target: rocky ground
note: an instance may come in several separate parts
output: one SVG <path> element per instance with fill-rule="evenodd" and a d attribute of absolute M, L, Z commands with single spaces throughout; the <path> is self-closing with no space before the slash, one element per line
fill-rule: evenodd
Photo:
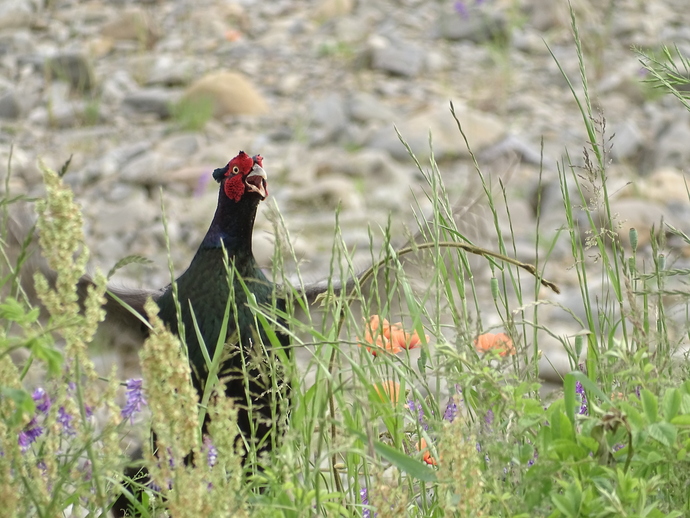
<path fill-rule="evenodd" d="M 11 151 L 10 191 L 34 196 L 42 194 L 39 160 L 56 169 L 72 156 L 67 179 L 83 207 L 93 265 L 107 271 L 119 258 L 136 253 L 153 261 L 146 267 L 130 266 L 117 274 L 117 283 L 163 287 L 169 281 L 160 194 L 165 206 L 174 265 L 180 272 L 192 257 L 215 209 L 216 189 L 208 174 L 241 150 L 264 155 L 271 195 L 259 213 L 255 248 L 260 261 L 269 267 L 273 254 L 271 206 L 281 211 L 307 279 L 317 279 L 327 273 L 337 206 L 344 240 L 363 267 L 369 260 L 369 225 L 380 244 L 379 230 L 391 215 L 396 243 L 402 244 L 416 227 L 414 211 L 429 214 L 424 181 L 393 129 L 395 125 L 427 168 L 431 129 L 435 156 L 452 199 L 457 201 L 462 229 L 490 249 L 497 244 L 477 174 L 448 107 L 451 100 L 484 173 L 500 200 L 499 178 L 506 184 L 519 259 L 533 261 L 536 223 L 534 197 L 540 169 L 541 141 L 543 145 L 542 231 L 548 238 L 565 222 L 556 171 L 566 152 L 579 164 L 587 138 L 581 115 L 553 56 L 580 91 L 578 62 L 565 0 L 468 0 L 464 1 L 384 0 L 161 1 L 2 0 L 0 7 L 0 166 L 4 178 Z M 652 51 L 674 44 L 690 55 L 690 15 L 685 0 L 573 0 L 587 65 L 591 98 L 606 119 L 605 140 L 614 135 L 608 174 L 623 237 L 631 224 L 639 229 L 643 246 L 651 226 L 662 219 L 689 231 L 689 206 L 683 173 L 690 156 L 690 114 L 673 98 L 650 88 L 633 46 Z M 549 298 L 580 313 L 580 292 L 567 237 L 560 238 L 547 273 L 565 292 Z M 580 331 L 569 316 L 553 310 L 540 322 L 568 336 Z M 685 264 L 683 247 L 670 249 L 671 263 Z M 490 323 L 493 304 L 488 296 L 486 317 Z M 565 361 L 554 349 L 553 362 Z"/>

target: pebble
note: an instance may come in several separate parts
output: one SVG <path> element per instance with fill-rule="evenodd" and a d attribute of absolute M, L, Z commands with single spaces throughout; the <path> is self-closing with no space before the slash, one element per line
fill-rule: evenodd
<path fill-rule="evenodd" d="M 9 119 L 16 119 L 20 116 L 21 108 L 17 93 L 13 90 L 9 90 L 0 96 L 0 118 Z"/>
<path fill-rule="evenodd" d="M 371 121 L 389 121 L 395 119 L 395 114 L 394 110 L 385 105 L 383 101 L 378 97 L 370 93 L 364 92 L 355 92 L 350 97 L 347 106 L 350 118 L 358 122 L 363 123 Z"/>
<path fill-rule="evenodd" d="M 143 9 L 134 7 L 117 12 L 113 18 L 102 26 L 100 32 L 102 36 L 117 41 L 133 41 L 141 43 L 145 48 L 151 48 L 158 38 L 158 33 L 149 17 Z"/>
<path fill-rule="evenodd" d="M 422 111 L 422 112 L 396 124 L 397 129 L 414 154 L 424 159 L 430 156 L 429 135 L 431 131 L 433 151 L 437 159 L 468 157 L 469 151 L 459 137 L 458 126 L 445 106 Z M 506 129 L 503 123 L 493 115 L 477 111 L 462 105 L 456 105 L 456 114 L 466 134 L 473 152 L 477 153 L 501 140 L 506 134 Z M 383 127 L 374 134 L 369 144 L 372 148 L 385 150 L 398 160 L 406 160 L 409 156 L 407 150 L 390 127 Z"/>
<path fill-rule="evenodd" d="M 57 55 L 48 59 L 46 63 L 46 67 L 53 78 L 69 83 L 73 91 L 79 93 L 89 92 L 95 85 L 95 80 L 93 67 L 90 61 L 84 54 L 80 53 L 66 52 Z"/>
<path fill-rule="evenodd" d="M 311 122 L 310 135 L 310 142 L 314 147 L 335 141 L 344 130 L 348 121 L 343 96 L 337 93 L 333 93 L 325 96 L 317 98 L 311 101 L 309 109 Z"/>
<path fill-rule="evenodd" d="M 0 2 L 0 30 L 5 29 L 25 27 L 30 24 L 34 16 L 34 12 L 31 0 L 11 0 L 9 1 Z"/>
<path fill-rule="evenodd" d="M 612 158 L 619 161 L 627 160 L 633 158 L 642 148 L 645 140 L 645 136 L 636 123 L 631 120 L 623 121 L 618 127 L 614 128 L 613 133 L 614 137 L 611 152 Z"/>
<path fill-rule="evenodd" d="M 314 19 L 321 21 L 329 20 L 333 18 L 340 17 L 350 14 L 354 8 L 354 0 L 321 0 L 314 9 L 312 15 Z"/>
<path fill-rule="evenodd" d="M 144 153 L 127 162 L 120 170 L 118 175 L 121 180 L 147 186 L 166 184 L 170 179 L 168 172 L 183 166 L 184 162 L 180 157 L 173 157 L 152 151 L 145 151 Z"/>
<path fill-rule="evenodd" d="M 688 195 L 687 191 L 689 179 L 681 170 L 669 167 L 665 167 L 655 171 L 645 180 L 640 182 L 641 190 L 644 194 L 646 198 L 661 203 L 669 203 L 673 202 L 684 203 L 688 203 Z"/>
<path fill-rule="evenodd" d="M 394 75 L 406 77 L 415 77 L 422 71 L 424 63 L 424 54 L 421 47 L 411 42 L 400 39 L 390 39 L 380 36 L 374 36 L 369 39 L 369 50 L 371 54 L 371 67 Z"/>
<path fill-rule="evenodd" d="M 481 9 L 473 6 L 464 10 L 449 11 L 445 10 L 438 16 L 434 30 L 436 37 L 452 40 L 465 40 L 480 44 L 489 40 L 505 40 L 509 37 L 504 16 L 492 9 Z M 455 4 L 464 4 L 460 2 Z"/>
<path fill-rule="evenodd" d="M 152 113 L 163 119 L 171 116 L 171 107 L 178 101 L 180 96 L 178 92 L 172 91 L 167 89 L 151 88 L 146 88 L 131 93 L 125 96 L 123 100 L 123 107 L 137 113 Z"/>

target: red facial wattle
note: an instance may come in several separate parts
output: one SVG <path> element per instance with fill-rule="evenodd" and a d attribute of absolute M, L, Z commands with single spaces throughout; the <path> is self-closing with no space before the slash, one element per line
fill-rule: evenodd
<path fill-rule="evenodd" d="M 225 181 L 224 190 L 227 197 L 237 202 L 241 199 L 245 191 L 245 187 L 241 173 L 230 177 Z"/>
<path fill-rule="evenodd" d="M 229 162 L 225 169 L 225 178 L 224 191 L 227 197 L 237 202 L 241 199 L 244 194 L 254 192 L 260 195 L 262 200 L 266 198 L 268 194 L 266 181 L 268 177 L 262 167 L 263 159 L 259 154 L 252 157 L 241 151 L 238 155 Z"/>

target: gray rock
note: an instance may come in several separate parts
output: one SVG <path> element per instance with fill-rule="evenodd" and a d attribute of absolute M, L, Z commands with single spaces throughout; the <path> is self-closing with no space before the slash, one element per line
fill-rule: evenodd
<path fill-rule="evenodd" d="M 104 236 L 131 236 L 152 223 L 159 215 L 159 209 L 156 202 L 149 200 L 142 189 L 135 189 L 128 198 L 117 203 L 101 202 L 85 207 L 85 211 L 94 223 L 93 232 Z"/>
<path fill-rule="evenodd" d="M 653 200 L 668 206 L 672 203 L 677 204 L 687 204 L 688 200 L 687 187 L 690 180 L 681 170 L 665 167 L 652 172 L 648 177 L 636 182 L 640 191 L 646 199 Z"/>
<path fill-rule="evenodd" d="M 390 121 L 395 118 L 395 114 L 393 110 L 385 105 L 378 97 L 366 92 L 356 92 L 351 96 L 347 107 L 351 118 L 356 121 L 361 122 L 368 122 L 373 120 L 378 121 Z"/>
<path fill-rule="evenodd" d="M 430 131 L 432 137 L 434 153 L 437 159 L 456 157 L 469 157 L 469 152 L 464 144 L 456 123 L 447 109 L 440 106 L 406 119 L 401 122 L 395 121 L 399 132 L 418 158 L 425 159 L 430 156 L 429 139 Z M 502 139 L 506 132 L 505 126 L 493 115 L 461 106 L 456 106 L 456 113 L 462 125 L 474 153 L 478 153 Z M 400 160 L 409 160 L 409 154 L 392 127 L 384 127 L 374 133 L 368 145 L 372 148 L 385 150 L 393 157 Z"/>
<path fill-rule="evenodd" d="M 190 133 L 186 134 L 178 134 L 170 136 L 157 146 L 157 150 L 165 154 L 169 154 L 187 156 L 194 154 L 199 148 L 199 139 L 197 135 Z"/>
<path fill-rule="evenodd" d="M 479 154 L 480 160 L 494 161 L 502 155 L 506 155 L 513 154 L 518 156 L 522 162 L 538 165 L 542 163 L 554 163 L 547 155 L 542 158 L 540 147 L 534 146 L 527 142 L 521 137 L 510 134 L 506 138 L 486 149 Z"/>
<path fill-rule="evenodd" d="M 88 183 L 107 178 L 118 173 L 124 165 L 136 157 L 142 154 L 151 147 L 151 143 L 147 141 L 141 141 L 130 144 L 126 144 L 115 148 L 109 151 L 99 159 L 88 162 L 83 169 L 77 172 L 74 176 L 80 183 Z M 131 192 L 131 186 L 125 185 L 122 186 L 129 192 Z M 110 201 L 119 201 L 118 197 Z"/>
<path fill-rule="evenodd" d="M 464 13 L 443 11 L 436 20 L 434 33 L 436 37 L 452 40 L 466 40 L 479 43 L 494 39 L 502 39 L 507 40 L 508 34 L 504 17 L 499 11 L 488 11 L 478 8 L 470 8 Z"/>
<path fill-rule="evenodd" d="M 310 131 L 310 141 L 312 145 L 321 145 L 336 140 L 347 125 L 348 119 L 345 108 L 343 96 L 341 94 L 333 93 L 313 100 L 310 104 L 310 118 L 311 124 Z"/>
<path fill-rule="evenodd" d="M 375 36 L 370 39 L 368 44 L 371 55 L 371 67 L 395 75 L 407 77 L 413 77 L 418 75 L 423 69 L 425 56 L 423 49 L 419 46 L 411 42 L 396 38 L 395 40 L 379 36 Z"/>
<path fill-rule="evenodd" d="M 440 72 L 448 70 L 452 67 L 452 63 L 445 55 L 438 51 L 432 49 L 428 51 L 425 57 L 425 63 L 424 67 L 426 71 L 433 73 Z"/>
<path fill-rule="evenodd" d="M 650 242 L 650 235 L 652 227 L 656 229 L 662 228 L 662 220 L 678 227 L 680 222 L 670 219 L 668 210 L 662 205 L 650 200 L 634 198 L 624 198 L 611 201 L 610 206 L 613 222 L 612 229 L 617 233 L 622 244 L 626 247 L 630 247 L 629 232 L 631 228 L 637 229 L 639 248 L 643 247 Z M 606 214 L 604 209 L 600 209 L 592 215 L 595 222 L 599 227 L 607 227 Z M 589 224 L 583 220 L 581 227 L 581 236 L 583 240 L 590 237 L 584 233 L 589 229 Z M 583 213 L 581 219 L 585 220 Z"/>
<path fill-rule="evenodd" d="M 613 145 L 611 149 L 611 156 L 616 160 L 626 160 L 634 157 L 641 149 L 645 139 L 643 134 L 635 122 L 631 120 L 627 120 L 613 128 L 613 134 L 614 136 L 612 141 Z"/>
<path fill-rule="evenodd" d="M 76 101 L 72 103 L 64 103 L 53 105 L 49 108 L 43 107 L 39 107 L 32 111 L 27 119 L 32 123 L 44 126 L 62 128 L 72 127 L 81 121 L 85 112 L 85 103 L 82 101 Z"/>
<path fill-rule="evenodd" d="M 128 162 L 121 170 L 120 177 L 122 180 L 138 184 L 149 185 L 156 185 L 166 183 L 170 180 L 166 172 L 180 168 L 183 164 L 183 159 L 176 157 L 170 157 L 156 152 L 148 151 Z"/>
<path fill-rule="evenodd" d="M 73 90 L 81 93 L 90 91 L 95 86 L 95 81 L 93 67 L 89 59 L 84 55 L 80 53 L 67 52 L 50 58 L 46 63 L 46 67 L 52 77 L 61 80 L 65 81 L 70 84 Z"/>
<path fill-rule="evenodd" d="M 11 119 L 17 119 L 21 113 L 21 107 L 15 90 L 9 90 L 0 96 L 0 118 Z"/>
<path fill-rule="evenodd" d="M 129 40 L 137 42 L 150 49 L 159 37 L 158 31 L 147 14 L 143 9 L 136 7 L 118 10 L 112 19 L 102 26 L 101 31 L 102 36 L 110 38 L 117 41 L 125 41 Z"/>
<path fill-rule="evenodd" d="M 326 177 L 320 178 L 318 182 L 297 188 L 288 189 L 288 198 L 292 203 L 303 207 L 307 206 L 315 208 L 327 208 L 332 210 L 340 206 L 344 209 L 361 210 L 363 207 L 363 201 L 361 196 L 355 189 L 352 179 L 339 175 L 330 175 Z"/>
<path fill-rule="evenodd" d="M 173 55 L 157 55 L 152 65 L 148 66 L 143 72 L 145 78 L 144 83 L 148 85 L 179 86 L 186 85 L 195 76 L 196 68 L 193 61 L 186 59 L 180 59 Z"/>
<path fill-rule="evenodd" d="M 120 259 L 128 255 L 125 244 L 121 238 L 113 234 L 107 234 L 104 238 L 99 240 L 97 248 L 100 256 L 109 259 L 112 264 L 113 264 Z"/>
<path fill-rule="evenodd" d="M 655 159 L 656 167 L 669 166 L 680 168 L 685 167 L 690 161 L 690 148 L 687 144 L 690 140 L 690 125 L 687 120 L 687 117 L 682 116 L 670 124 L 661 134 L 657 136 L 657 143 L 655 147 L 656 154 Z"/>
<path fill-rule="evenodd" d="M 354 7 L 354 0 L 320 0 L 315 8 L 314 8 L 312 16 L 316 19 L 322 21 L 337 17 L 345 16 L 345 15 L 350 14 Z"/>
<path fill-rule="evenodd" d="M 126 70 L 117 70 L 103 78 L 101 89 L 101 100 L 106 103 L 113 105 L 117 105 L 121 103 L 126 95 L 136 92 L 140 89 L 139 85 Z"/>
<path fill-rule="evenodd" d="M 161 118 L 168 118 L 171 114 L 171 106 L 178 101 L 180 96 L 178 92 L 157 88 L 151 88 L 140 90 L 127 95 L 123 101 L 123 106 L 131 111 L 139 113 L 152 113 L 157 115 Z"/>
<path fill-rule="evenodd" d="M 26 27 L 30 24 L 34 14 L 31 1 L 27 0 L 6 0 L 0 3 L 0 29 L 4 29 Z"/>

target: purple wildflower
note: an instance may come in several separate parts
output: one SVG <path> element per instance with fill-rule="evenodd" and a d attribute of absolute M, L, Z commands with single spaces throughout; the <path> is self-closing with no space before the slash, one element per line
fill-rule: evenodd
<path fill-rule="evenodd" d="M 494 414 L 492 410 L 490 408 L 485 415 L 484 420 L 486 424 L 490 426 L 493 422 L 494 420 Z"/>
<path fill-rule="evenodd" d="M 36 409 L 45 415 L 48 412 L 51 406 L 51 402 L 50 398 L 43 388 L 38 387 L 40 388 L 36 388 L 32 394 L 32 398 L 36 404 Z"/>
<path fill-rule="evenodd" d="M 368 492 L 367 488 L 361 488 L 360 491 L 360 496 L 361 502 L 363 506 L 367 506 L 368 504 Z M 370 518 L 371 516 L 371 510 L 365 507 L 362 511 L 362 517 L 365 518 Z"/>
<path fill-rule="evenodd" d="M 528 461 L 527 466 L 529 467 L 533 466 L 538 458 L 538 452 L 535 448 L 534 453 L 534 454 L 532 459 Z"/>
<path fill-rule="evenodd" d="M 66 411 L 64 407 L 59 407 L 58 413 L 56 421 L 62 425 L 64 433 L 68 435 L 74 435 L 75 433 L 72 424 L 73 416 Z"/>
<path fill-rule="evenodd" d="M 86 460 L 84 464 L 82 469 L 83 475 L 85 481 L 90 481 L 92 478 L 92 465 L 90 461 Z"/>
<path fill-rule="evenodd" d="M 620 450 L 626 447 L 626 444 L 624 444 L 620 443 L 613 446 L 613 451 L 615 452 Z"/>
<path fill-rule="evenodd" d="M 126 387 L 127 401 L 121 412 L 122 417 L 126 419 L 129 418 L 131 423 L 133 423 L 133 418 L 134 414 L 140 412 L 142 405 L 146 405 L 147 402 L 144 396 L 142 386 L 144 381 L 140 379 L 130 379 L 126 381 Z"/>
<path fill-rule="evenodd" d="M 576 394 L 580 395 L 581 401 L 581 405 L 579 413 L 581 415 L 588 415 L 588 411 L 586 395 L 583 387 L 580 381 L 576 381 Z"/>
<path fill-rule="evenodd" d="M 209 467 L 213 467 L 217 462 L 218 453 L 216 448 L 213 444 L 211 438 L 205 434 L 203 441 L 204 443 L 204 447 L 207 451 L 207 462 Z"/>
<path fill-rule="evenodd" d="M 426 421 L 423 409 L 421 403 L 418 403 L 413 400 L 408 400 L 407 407 L 410 410 L 414 413 L 416 412 L 418 421 L 424 430 L 428 430 L 429 427 Z"/>
<path fill-rule="evenodd" d="M 459 14 L 464 18 L 468 18 L 469 15 L 467 6 L 466 5 L 463 1 L 458 0 L 453 3 L 455 12 Z"/>
<path fill-rule="evenodd" d="M 457 405 L 452 395 L 444 412 L 443 419 L 450 422 L 453 422 L 457 415 Z"/>
<path fill-rule="evenodd" d="M 32 419 L 25 428 L 25 429 L 20 432 L 18 436 L 18 443 L 22 451 L 26 451 L 30 444 L 31 444 L 37 440 L 37 438 L 41 436 L 43 432 L 43 428 L 37 425 L 36 419 L 32 417 Z"/>
<path fill-rule="evenodd" d="M 201 197 L 204 193 L 209 182 L 210 182 L 211 174 L 204 174 L 199 176 L 196 187 L 193 193 L 194 197 Z"/>

